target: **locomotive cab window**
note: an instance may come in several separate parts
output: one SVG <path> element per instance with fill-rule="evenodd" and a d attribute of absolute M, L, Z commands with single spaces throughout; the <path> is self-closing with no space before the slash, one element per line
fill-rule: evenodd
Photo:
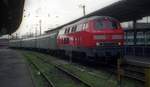
<path fill-rule="evenodd" d="M 97 27 L 95 28 L 99 30 L 103 29 L 103 23 L 99 21 L 96 21 L 95 27 Z"/>
<path fill-rule="evenodd" d="M 95 22 L 95 26 L 97 30 L 106 29 L 117 29 L 118 28 L 118 24 L 114 21 L 110 21 L 108 20 L 106 21 L 98 20 Z"/>

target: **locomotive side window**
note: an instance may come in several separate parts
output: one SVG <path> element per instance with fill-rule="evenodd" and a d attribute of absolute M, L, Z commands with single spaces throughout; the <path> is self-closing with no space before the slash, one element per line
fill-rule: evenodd
<path fill-rule="evenodd" d="M 86 28 L 86 24 L 83 24 L 83 30 L 87 29 Z"/>
<path fill-rule="evenodd" d="M 77 25 L 75 25 L 74 27 L 74 31 L 75 33 L 77 29 Z"/>
<path fill-rule="evenodd" d="M 86 30 L 88 27 L 88 23 L 86 23 L 85 26 Z"/>
<path fill-rule="evenodd" d="M 137 32 L 136 39 L 137 37 L 137 43 L 138 45 L 145 44 L 145 40 L 144 33 L 142 32 Z"/>
<path fill-rule="evenodd" d="M 84 23 L 83 26 L 83 30 L 86 30 L 88 27 L 88 23 Z"/>
<path fill-rule="evenodd" d="M 65 30 L 65 34 L 69 34 L 70 32 L 70 28 L 66 28 Z"/>
<path fill-rule="evenodd" d="M 66 35 L 68 30 L 68 29 L 66 27 L 65 32 Z"/>
<path fill-rule="evenodd" d="M 68 35 L 70 31 L 70 26 L 67 31 Z"/>
<path fill-rule="evenodd" d="M 149 45 L 150 45 L 150 31 L 149 31 L 145 33 L 146 44 Z"/>
<path fill-rule="evenodd" d="M 75 29 L 74 25 L 71 29 L 71 33 L 74 32 L 74 27 Z"/>
<path fill-rule="evenodd" d="M 80 23 L 77 27 L 77 31 L 81 31 L 83 29 L 83 25 L 81 24 Z"/>

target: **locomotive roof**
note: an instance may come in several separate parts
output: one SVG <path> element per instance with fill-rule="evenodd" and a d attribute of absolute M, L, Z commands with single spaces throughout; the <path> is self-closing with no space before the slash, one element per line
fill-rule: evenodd
<path fill-rule="evenodd" d="M 75 25 L 83 23 L 87 23 L 85 22 L 96 19 L 105 19 L 103 18 L 115 19 L 115 20 L 117 19 L 107 16 L 94 16 L 86 18 L 85 18 L 78 21 L 69 25 L 64 26 L 63 28 L 69 27 Z"/>
<path fill-rule="evenodd" d="M 111 19 L 115 19 L 115 18 L 107 16 L 94 16 L 87 18 L 89 20 L 98 19 L 96 18 L 101 19 L 107 18 Z"/>
<path fill-rule="evenodd" d="M 10 42 L 17 42 L 22 40 L 20 39 L 17 39 L 13 40 L 8 41 Z"/>
<path fill-rule="evenodd" d="M 88 20 L 92 20 L 98 18 L 107 18 L 105 17 L 112 19 L 116 19 L 108 16 L 91 16 L 89 17 L 88 17 L 81 19 L 77 21 L 74 21 L 67 24 L 65 24 L 56 28 L 46 31 L 46 33 L 51 32 L 56 30 L 60 30 L 61 29 L 62 31 L 62 27 L 63 28 L 74 25 L 75 24 L 77 24 L 88 21 Z"/>

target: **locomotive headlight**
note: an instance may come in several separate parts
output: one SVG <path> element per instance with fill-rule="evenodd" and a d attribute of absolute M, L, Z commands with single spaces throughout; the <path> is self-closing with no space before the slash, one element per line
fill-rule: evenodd
<path fill-rule="evenodd" d="M 96 45 L 97 46 L 99 46 L 101 44 L 97 42 Z"/>
<path fill-rule="evenodd" d="M 119 47 L 121 44 L 121 42 L 118 42 Z"/>

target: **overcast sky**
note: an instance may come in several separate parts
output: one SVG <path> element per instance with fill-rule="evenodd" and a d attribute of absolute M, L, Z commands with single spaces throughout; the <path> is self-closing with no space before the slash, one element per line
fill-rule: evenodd
<path fill-rule="evenodd" d="M 39 30 L 39 21 L 41 20 L 42 31 L 48 30 L 61 25 L 78 18 L 82 16 L 83 16 L 83 12 L 81 7 L 79 6 L 81 5 L 85 5 L 86 7 L 86 14 L 88 14 L 99 9 L 111 4 L 120 0 L 26 0 L 25 4 L 25 8 L 22 24 L 21 24 L 17 33 L 20 33 L 20 35 L 23 35 L 30 32 L 35 33 L 35 29 Z"/>

